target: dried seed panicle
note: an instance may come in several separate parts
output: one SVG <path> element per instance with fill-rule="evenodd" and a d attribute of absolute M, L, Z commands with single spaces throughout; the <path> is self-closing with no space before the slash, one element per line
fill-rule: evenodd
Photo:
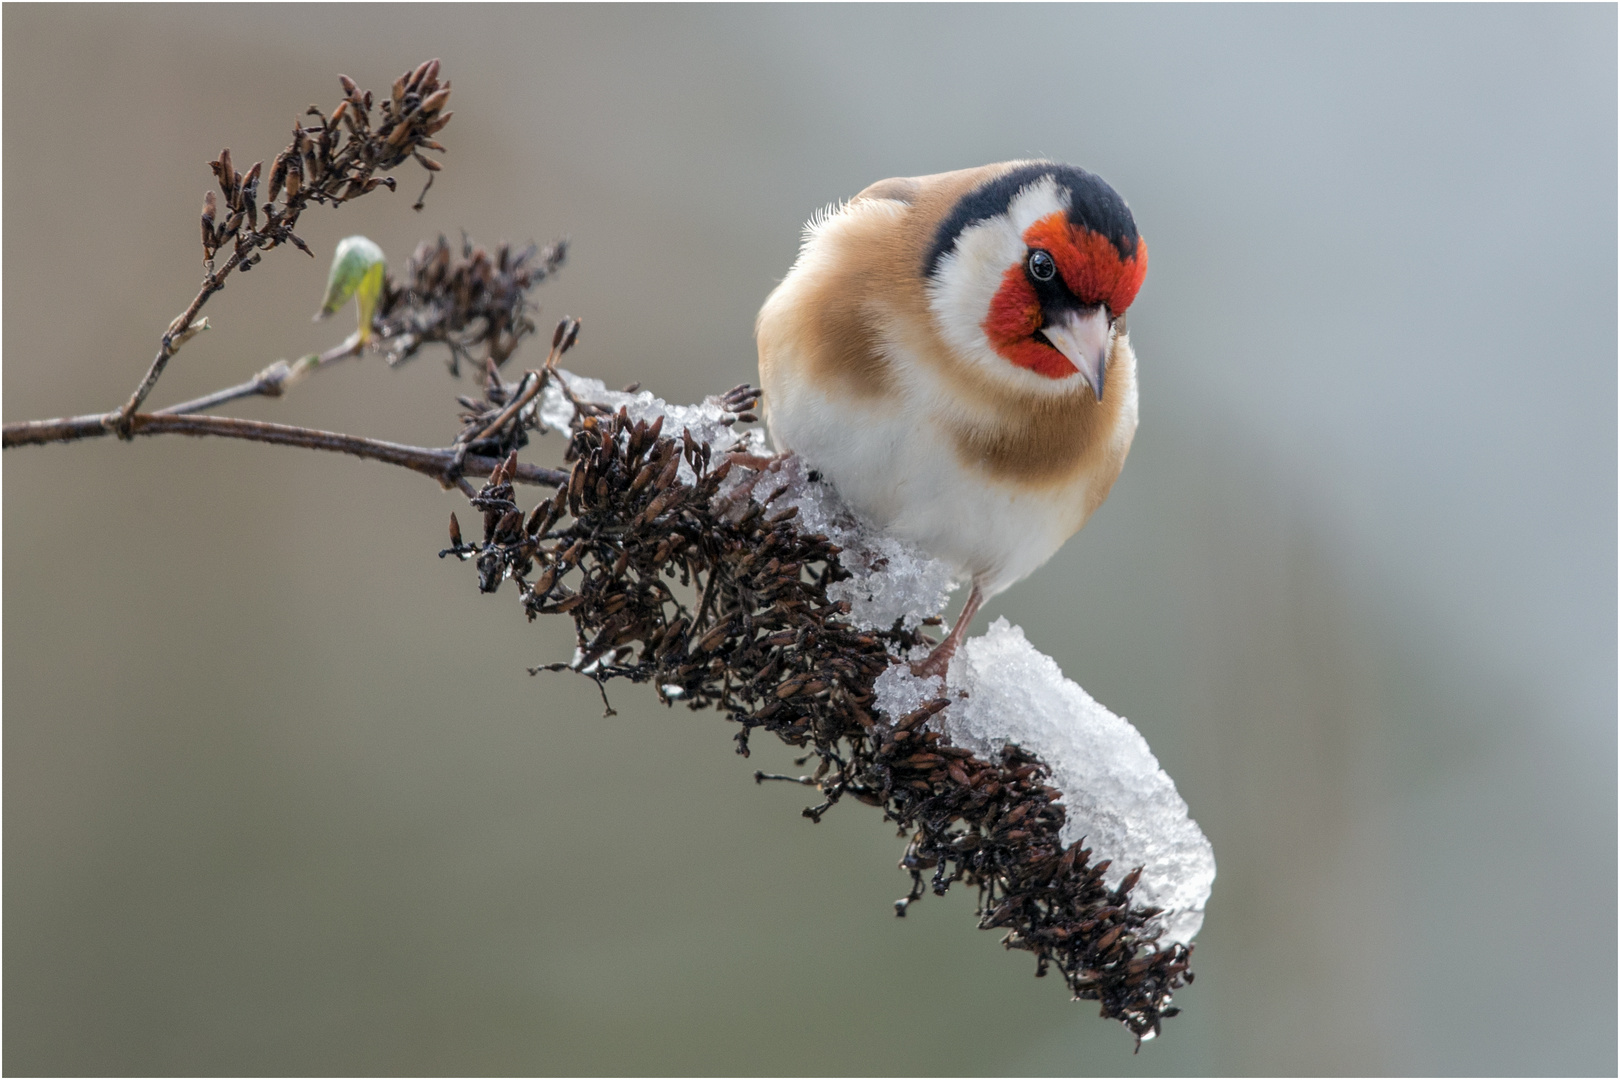
<path fill-rule="evenodd" d="M 569 483 L 523 518 L 508 480 L 516 464 L 515 452 L 471 501 L 485 518 L 484 542 L 463 547 L 453 531 L 451 552 L 477 560 L 480 588 L 492 592 L 509 578 L 516 581 L 527 617 L 567 613 L 576 624 L 575 660 L 532 670 L 576 670 L 602 685 L 614 678 L 653 684 L 664 702 L 719 710 L 737 724 L 737 751 L 747 757 L 750 738 L 761 729 L 818 760 L 809 777 L 775 777 L 818 788 L 823 800 L 803 813 L 816 821 L 846 795 L 879 808 L 909 839 L 900 863 L 913 887 L 895 906 L 899 915 L 929 891 L 942 894 L 958 880 L 978 887 L 980 927 L 1003 930 L 1005 947 L 1033 952 L 1038 976 L 1056 967 L 1077 998 L 1099 1001 L 1102 1015 L 1122 1021 L 1139 1039 L 1157 1034 L 1162 1019 L 1176 1014 L 1171 992 L 1192 981 L 1189 946 L 1156 941 L 1150 923 L 1158 910 L 1129 904 L 1138 873 L 1128 874 L 1115 890 L 1102 881 L 1108 862 L 1091 863 L 1089 850 L 1059 840 L 1066 813 L 1041 761 L 1014 745 L 989 761 L 950 744 L 925 722 L 948 703 L 939 698 L 891 724 L 874 715 L 873 681 L 924 639 L 899 625 L 885 632 L 857 630 L 848 619 L 848 602 L 830 602 L 826 586 L 848 577 L 827 537 L 800 532 L 793 515 L 752 502 L 740 515 L 715 509 L 728 464 L 687 434 L 664 436 L 661 422 L 631 421 L 624 411 L 582 411 L 571 430 Z M 752 408 L 759 391 L 740 386 L 721 399 L 729 409 Z M 694 482 L 679 480 L 677 465 L 691 466 Z M 676 592 L 673 580 L 690 585 L 692 600 Z"/>
<path fill-rule="evenodd" d="M 304 116 L 317 118 L 315 124 L 295 119 L 291 142 L 272 161 L 262 205 L 258 196 L 262 163 L 255 162 L 244 175 L 236 170 L 228 147 L 210 164 L 228 212 L 217 226 L 208 212 L 203 217 L 204 260 L 212 261 L 215 252 L 230 242 L 244 267 L 257 253 L 289 242 L 309 253 L 309 248 L 293 231 L 303 210 L 312 203 L 339 204 L 383 186 L 394 189 L 397 181 L 385 174 L 413 157 L 432 173 L 441 166 L 420 154 L 421 148 L 444 149 L 429 137 L 443 127 L 451 114 L 442 111 L 450 92 L 450 82 L 438 83 L 436 60 L 415 70 L 424 76 L 413 90 L 383 104 L 378 117 L 373 115 L 372 95 L 343 74 L 338 77 L 345 96 L 329 117 L 312 104 Z"/>
<path fill-rule="evenodd" d="M 503 240 L 492 252 L 464 237 L 458 253 L 442 234 L 435 243 L 421 243 L 410 258 L 401 279 L 387 278 L 374 321 L 376 332 L 391 366 L 413 357 L 425 344 L 444 344 L 450 349 L 450 371 L 458 375 L 464 361 L 489 374 L 503 365 L 526 337 L 536 331 L 531 317 L 529 292 L 556 273 L 567 257 L 567 242 L 560 240 L 541 248 L 533 244 L 517 247 Z"/>

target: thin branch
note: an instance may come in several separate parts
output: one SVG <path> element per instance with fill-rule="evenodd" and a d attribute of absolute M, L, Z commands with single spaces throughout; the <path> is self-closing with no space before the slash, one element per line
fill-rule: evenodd
<path fill-rule="evenodd" d="M 309 428 L 227 417 L 163 414 L 134 414 L 130 424 L 131 436 L 170 434 L 222 437 L 342 453 L 412 469 L 450 486 L 456 482 L 457 451 L 451 448 L 424 448 Z M 73 441 L 110 434 L 119 412 L 4 425 L 3 448 Z M 570 473 L 519 462 L 508 479 L 553 488 L 566 484 Z M 462 461 L 460 471 L 473 476 L 489 476 L 503 461 L 499 458 L 469 455 Z"/>
<path fill-rule="evenodd" d="M 205 412 L 231 401 L 254 396 L 279 397 L 299 381 L 335 362 L 359 355 L 362 351 L 357 332 L 344 343 L 318 355 L 313 354 L 290 364 L 284 360 L 279 360 L 264 369 L 247 382 L 223 389 L 193 400 L 156 410 L 153 415 L 184 415 Z"/>
<path fill-rule="evenodd" d="M 458 441 L 468 446 L 496 432 L 515 416 L 537 396 L 550 376 L 550 369 L 546 368 L 543 373 L 532 371 L 525 374 L 523 381 L 523 389 L 498 415 L 475 434 Z"/>
<path fill-rule="evenodd" d="M 112 415 L 111 426 L 117 430 L 121 438 L 127 438 L 131 435 L 130 420 L 154 387 L 169 361 L 195 332 L 194 325 L 197 314 L 212 295 L 223 288 L 225 279 L 242 261 L 244 251 L 238 248 L 217 273 L 210 273 L 186 310 L 172 322 L 160 341 L 160 347 L 144 377 L 122 409 Z"/>

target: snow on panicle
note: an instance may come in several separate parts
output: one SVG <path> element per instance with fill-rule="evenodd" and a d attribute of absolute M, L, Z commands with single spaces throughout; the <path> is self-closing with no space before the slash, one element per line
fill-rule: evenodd
<path fill-rule="evenodd" d="M 1037 755 L 1050 767 L 1052 784 L 1063 792 L 1066 820 L 1061 837 L 1066 844 L 1084 840 L 1095 861 L 1112 860 L 1104 881 L 1113 888 L 1137 865 L 1144 871 L 1132 895 L 1137 904 L 1165 909 L 1157 920 L 1167 941 L 1189 942 L 1200 929 L 1216 872 L 1212 848 L 1139 732 L 1065 677 L 1054 660 L 1032 647 L 1022 630 L 1001 617 L 982 636 L 964 641 L 950 667 L 947 680 L 917 678 L 906 664 L 896 664 L 875 681 L 876 707 L 892 721 L 945 694 L 953 703 L 928 722 L 956 745 L 990 758 L 1009 742 Z M 755 499 L 770 498 L 772 509 L 798 508 L 797 522 L 805 532 L 822 534 L 843 550 L 839 560 L 853 577 L 828 587 L 829 600 L 848 600 L 851 620 L 863 629 L 888 629 L 898 620 L 910 630 L 942 612 L 958 582 L 953 569 L 907 541 L 887 536 L 858 520 L 827 483 L 812 478 L 811 467 L 795 455 L 774 461 L 762 475 L 734 468 L 720 497 L 725 498 L 750 481 Z M 663 415 L 667 435 L 684 429 L 718 455 L 731 452 L 764 453 L 764 438 L 757 429 L 737 430 L 725 420 L 732 415 L 712 399 L 693 406 L 672 406 L 648 392 L 609 391 L 601 381 L 558 371 L 575 397 L 649 423 Z M 566 429 L 575 410 L 554 380 L 543 391 L 539 412 L 546 426 Z M 694 480 L 688 464 L 681 462 L 681 480 Z"/>
<path fill-rule="evenodd" d="M 624 408 L 630 420 L 651 423 L 661 416 L 665 418 L 663 433 L 677 436 L 685 428 L 697 442 L 708 444 L 716 456 L 732 452 L 761 453 L 764 449 L 764 437 L 756 428 L 736 429 L 734 415 L 712 399 L 693 405 L 671 405 L 647 391 L 629 392 L 609 390 L 601 380 L 583 377 L 557 368 L 558 379 L 549 380 L 540 395 L 539 418 L 549 428 L 566 431 L 576 412 L 558 381 L 564 382 L 577 400 L 605 407 L 613 411 Z M 691 468 L 683 459 L 679 467 L 679 478 L 688 484 L 696 480 Z"/>
<path fill-rule="evenodd" d="M 966 640 L 951 663 L 945 687 L 939 677 L 917 678 L 906 664 L 896 664 L 876 680 L 877 705 L 892 721 L 945 694 L 953 703 L 929 722 L 954 744 L 991 758 L 1008 742 L 1038 755 L 1052 770 L 1052 785 L 1062 791 L 1067 818 L 1061 836 L 1066 844 L 1084 839 L 1094 861 L 1113 860 L 1103 879 L 1112 888 L 1137 865 L 1144 871 L 1132 895 L 1137 904 L 1166 909 L 1157 920 L 1167 941 L 1189 942 L 1200 929 L 1216 872 L 1212 848 L 1140 733 L 1126 720 L 1103 707 L 1028 642 L 1021 629 L 1000 618 L 982 636 Z"/>

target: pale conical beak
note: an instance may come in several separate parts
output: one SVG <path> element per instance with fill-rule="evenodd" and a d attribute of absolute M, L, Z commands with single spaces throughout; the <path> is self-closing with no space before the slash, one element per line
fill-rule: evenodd
<path fill-rule="evenodd" d="M 1100 304 L 1092 307 L 1067 311 L 1040 330 L 1050 343 L 1070 361 L 1093 390 L 1098 401 L 1102 401 L 1110 340 L 1110 323 L 1106 306 Z"/>

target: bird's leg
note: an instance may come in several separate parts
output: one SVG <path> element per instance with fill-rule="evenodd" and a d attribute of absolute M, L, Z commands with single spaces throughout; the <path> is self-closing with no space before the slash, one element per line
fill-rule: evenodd
<path fill-rule="evenodd" d="M 968 597 L 958 618 L 945 638 L 925 659 L 912 665 L 913 673 L 919 677 L 944 676 L 956 650 L 965 636 L 970 623 L 985 599 L 976 580 L 972 586 Z"/>
<path fill-rule="evenodd" d="M 751 454 L 741 451 L 736 451 L 727 455 L 727 460 L 733 464 L 742 466 L 757 472 L 761 472 L 780 459 L 774 455 L 763 455 Z"/>
<path fill-rule="evenodd" d="M 765 476 L 795 455 L 795 451 L 790 450 L 776 455 L 759 455 L 736 451 L 727 455 L 726 462 L 734 466 L 743 466 L 756 474 L 734 488 L 721 504 L 717 504 L 717 512 L 723 517 L 739 505 L 746 506 L 747 501 L 752 498 L 756 487 Z"/>

